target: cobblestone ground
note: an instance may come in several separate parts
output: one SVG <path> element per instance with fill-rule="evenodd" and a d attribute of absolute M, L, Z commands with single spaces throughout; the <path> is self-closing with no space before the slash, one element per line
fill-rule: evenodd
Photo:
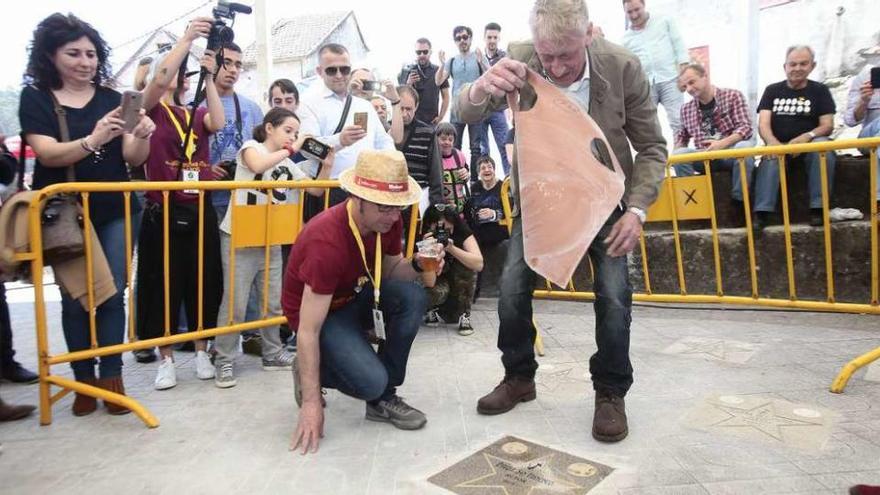
<path fill-rule="evenodd" d="M 237 362 L 238 387 L 222 390 L 195 377 L 191 353 L 177 353 L 178 386 L 165 392 L 152 389 L 156 364 L 137 364 L 129 353 L 124 356 L 126 388 L 161 420 L 161 427 L 149 430 L 133 415 L 114 417 L 102 411 L 79 419 L 70 414 L 71 396 L 55 404 L 53 425 L 40 427 L 36 417 L 0 425 L 0 493 L 194 493 L 403 494 L 446 493 L 426 479 L 508 434 L 614 468 L 590 494 L 793 493 L 843 493 L 855 483 L 880 484 L 880 368 L 859 371 L 841 396 L 827 390 L 844 362 L 880 345 L 880 319 L 870 316 L 712 309 L 635 307 L 631 351 L 636 377 L 627 401 L 631 435 L 613 446 L 596 442 L 590 436 L 593 397 L 586 362 L 594 349 L 592 308 L 586 303 L 536 302 L 536 318 L 547 346 L 537 378 L 539 398 L 498 417 L 479 416 L 475 409 L 477 399 L 495 386 L 502 376 L 496 342 L 495 300 L 480 300 L 473 312 L 474 335 L 461 338 L 452 326 L 421 329 L 411 356 L 407 379 L 399 393 L 429 416 L 425 430 L 402 432 L 388 425 L 364 421 L 364 404 L 330 390 L 327 396 L 325 435 L 318 454 L 304 457 L 287 450 L 297 416 L 289 372 L 262 372 L 258 358 L 242 355 Z M 36 368 L 31 290 L 11 288 L 9 293 L 18 359 L 30 368 Z M 37 386 L 4 384 L 0 388 L 4 401 L 36 404 Z M 57 293 L 51 293 L 49 311 L 51 349 L 64 352 Z M 70 375 L 68 366 L 53 367 L 55 373 Z M 503 493 L 476 489 L 472 493 Z"/>

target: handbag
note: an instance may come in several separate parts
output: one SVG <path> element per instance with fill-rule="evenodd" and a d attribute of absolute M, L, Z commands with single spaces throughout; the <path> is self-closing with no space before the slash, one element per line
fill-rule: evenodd
<path fill-rule="evenodd" d="M 83 256 L 85 252 L 83 229 L 83 220 L 82 208 L 78 200 L 78 195 L 73 193 L 63 193 L 48 199 L 43 208 L 41 216 L 42 245 L 44 262 L 48 265 L 52 265 Z M 50 90 L 49 94 L 53 100 L 54 110 L 57 115 L 61 137 L 61 142 L 69 142 L 70 140 L 65 111 Z M 66 166 L 66 174 L 67 182 L 76 182 L 74 165 Z M 20 177 L 24 176 L 24 153 L 21 153 L 19 167 Z"/>

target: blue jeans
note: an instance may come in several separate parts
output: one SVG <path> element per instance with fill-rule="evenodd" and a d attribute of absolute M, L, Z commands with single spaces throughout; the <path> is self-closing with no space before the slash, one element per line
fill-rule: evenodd
<path fill-rule="evenodd" d="M 863 126 L 859 134 L 858 138 L 880 137 L 880 118 L 879 118 Z M 880 180 L 878 180 L 875 199 L 880 201 Z M 861 150 L 864 155 L 869 155 L 869 149 Z M 878 177 L 880 177 L 880 161 L 878 161 Z"/>
<path fill-rule="evenodd" d="M 618 208 L 608 219 L 588 249 L 588 253 L 594 266 L 595 280 L 594 284 L 597 352 L 590 358 L 590 369 L 594 389 L 607 392 L 624 397 L 633 382 L 633 371 L 629 356 L 632 290 L 628 277 L 627 256 L 611 257 L 607 255 L 604 241 L 622 213 Z M 498 342 L 506 377 L 517 376 L 532 380 L 538 367 L 534 354 L 535 327 L 533 326 L 532 297 L 536 276 L 524 259 L 521 217 L 515 217 L 506 259 L 501 277 L 498 313 L 500 321 Z"/>
<path fill-rule="evenodd" d="M 482 122 L 474 124 L 453 123 L 456 130 L 456 135 L 454 143 L 454 147 L 460 150 L 462 149 L 463 137 L 466 127 L 469 139 L 469 146 L 471 158 L 470 162 L 471 182 L 477 181 L 479 171 L 476 163 L 481 154 L 482 147 L 481 142 L 484 132 L 483 133 L 484 124 Z"/>
<path fill-rule="evenodd" d="M 504 110 L 491 113 L 483 122 L 482 146 L 482 154 L 488 156 L 490 152 L 488 133 L 490 128 L 501 157 L 501 161 L 505 176 L 509 175 L 510 165 L 507 155 L 505 144 L 505 140 L 509 129 Z"/>
<path fill-rule="evenodd" d="M 731 173 L 731 194 L 732 198 L 742 202 L 743 195 L 739 163 L 739 159 L 719 159 L 711 161 L 712 170 L 729 170 Z M 704 162 L 692 162 L 694 163 L 674 165 L 677 176 L 692 176 L 697 172 L 704 174 L 705 170 Z M 750 185 L 754 167 L 754 157 L 747 157 L 745 161 L 747 178 Z M 733 146 L 733 149 L 749 148 L 754 146 L 754 143 L 747 141 L 741 141 Z M 673 155 L 693 153 L 699 151 L 691 148 L 680 148 L 673 151 Z M 750 190 L 751 196 L 754 197 L 754 191 Z"/>
<path fill-rule="evenodd" d="M 372 327 L 373 290 L 371 284 L 367 284 L 354 300 L 343 307 L 328 314 L 320 332 L 320 370 L 322 386 L 336 389 L 345 394 L 368 402 L 380 399 L 388 399 L 396 394 L 396 388 L 404 382 L 409 353 L 427 307 L 425 292 L 417 283 L 395 280 L 382 280 L 380 307 L 384 316 L 387 340 L 381 345 L 377 354 L 367 340 L 367 330 Z"/>
<path fill-rule="evenodd" d="M 674 135 L 678 133 L 681 127 L 680 120 L 680 110 L 684 100 L 682 91 L 679 90 L 677 78 L 669 81 L 653 83 L 650 88 L 652 101 L 655 105 L 662 104 L 667 114 L 667 119 Z"/>
<path fill-rule="evenodd" d="M 778 201 L 780 185 L 778 158 L 774 156 L 764 158 L 758 168 L 756 186 L 756 198 L 754 210 L 758 212 L 775 212 Z M 818 152 L 804 153 L 796 157 L 787 154 L 786 163 L 792 163 L 803 164 L 807 169 L 810 209 L 819 209 L 823 208 L 822 197 L 820 163 L 820 157 Z M 829 197 L 833 186 L 833 182 L 836 156 L 833 152 L 826 152 Z M 828 137 L 817 137 L 811 142 L 823 142 L 830 141 Z"/>
<path fill-rule="evenodd" d="M 125 219 L 119 218 L 94 228 L 108 263 L 116 285 L 117 293 L 112 297 L 96 308 L 96 339 L 99 347 L 121 344 L 124 340 L 126 325 L 125 300 L 124 292 L 126 284 Z M 89 349 L 91 345 L 88 314 L 77 300 L 72 298 L 62 289 L 62 326 L 69 352 Z M 110 378 L 120 376 L 122 372 L 122 359 L 120 354 L 100 357 L 99 368 L 100 378 Z M 94 379 L 96 358 L 72 362 L 71 366 L 76 380 Z M 132 244 L 136 243 L 141 215 L 137 213 L 131 217 L 131 226 Z"/>

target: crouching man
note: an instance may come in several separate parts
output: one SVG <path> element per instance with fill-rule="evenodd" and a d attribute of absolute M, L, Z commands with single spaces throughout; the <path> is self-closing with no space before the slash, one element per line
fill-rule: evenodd
<path fill-rule="evenodd" d="M 401 246 L 402 226 L 401 209 L 419 201 L 421 189 L 415 180 L 408 176 L 405 158 L 400 152 L 364 150 L 360 153 L 355 166 L 341 173 L 338 179 L 351 198 L 314 217 L 302 231 L 292 249 L 284 282 L 282 305 L 290 327 L 297 330 L 298 354 L 293 366 L 296 402 L 301 407 L 298 422 L 290 447 L 315 452 L 323 432 L 324 416 L 321 387 L 331 388 L 366 402 L 366 419 L 390 423 L 399 429 L 412 430 L 422 428 L 427 420 L 424 413 L 406 404 L 395 392 L 404 381 L 408 357 L 427 305 L 425 294 L 415 282 L 422 271 L 421 258 L 403 259 Z M 383 342 L 375 352 L 368 339 L 370 328 Z"/>

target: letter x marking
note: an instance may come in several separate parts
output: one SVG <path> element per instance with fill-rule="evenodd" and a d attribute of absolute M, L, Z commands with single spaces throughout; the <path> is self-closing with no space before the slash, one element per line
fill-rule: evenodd
<path fill-rule="evenodd" d="M 698 203 L 694 197 L 695 193 L 698 190 L 694 189 L 689 192 L 685 190 L 686 191 L 683 191 L 687 197 L 684 204 L 686 205 L 692 202 L 692 203 L 696 205 Z"/>

